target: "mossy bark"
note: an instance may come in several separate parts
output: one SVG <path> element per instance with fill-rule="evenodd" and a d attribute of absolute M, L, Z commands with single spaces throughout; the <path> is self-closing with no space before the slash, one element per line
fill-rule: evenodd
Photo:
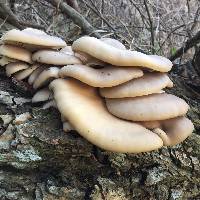
<path fill-rule="evenodd" d="M 5 74 L 1 72 L 0 79 L 0 123 L 1 127 L 0 146 L 0 199 L 40 200 L 44 199 L 49 200 L 80 199 L 91 199 L 95 200 L 104 199 L 108 200 L 123 199 L 158 199 L 162 200 L 173 199 L 200 199 L 200 137 L 198 134 L 200 127 L 199 118 L 200 114 L 198 100 L 192 99 L 185 93 L 181 82 L 172 74 L 176 87 L 174 91 L 178 96 L 182 96 L 190 104 L 191 108 L 189 115 L 195 123 L 196 129 L 192 136 L 182 143 L 171 148 L 164 147 L 158 150 L 149 153 L 133 154 L 121 154 L 104 151 L 94 146 L 74 132 L 66 133 L 62 132 L 62 125 L 60 119 L 60 114 L 53 108 L 43 110 L 40 105 L 34 106 L 30 103 L 31 90 L 26 84 L 6 78 Z M 30 113 L 29 118 L 22 122 L 16 122 L 16 117 L 23 113 Z"/>

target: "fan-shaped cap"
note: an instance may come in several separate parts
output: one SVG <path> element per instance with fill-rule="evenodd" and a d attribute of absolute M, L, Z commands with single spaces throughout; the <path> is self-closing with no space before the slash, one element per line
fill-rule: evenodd
<path fill-rule="evenodd" d="M 154 133 L 135 123 L 121 120 L 109 114 L 104 104 L 102 99 L 97 95 L 97 90 L 78 81 L 70 78 L 66 79 L 57 79 L 52 82 L 49 87 L 53 90 L 54 96 L 59 110 L 70 123 L 81 135 L 94 144 L 102 148 L 110 151 L 123 152 L 128 152 L 132 153 L 150 151 L 161 147 L 163 143 L 161 139 Z"/>
<path fill-rule="evenodd" d="M 109 111 L 109 112 L 118 117 L 124 119 L 135 121 L 147 121 L 162 120 L 172 118 L 179 116 L 182 116 L 186 114 L 189 108 L 188 104 L 182 99 L 173 95 L 164 93 L 160 94 L 154 94 L 140 97 L 130 98 L 110 99 L 106 99 L 106 104 Z"/>
<path fill-rule="evenodd" d="M 87 36 L 84 36 L 73 42 L 72 49 L 75 51 L 86 53 L 100 60 L 111 64 L 117 66 L 139 66 L 148 68 L 153 70 L 162 72 L 166 72 L 170 70 L 172 66 L 172 62 L 166 58 L 160 56 L 152 55 L 147 55 L 136 51 L 124 50 L 119 49 L 111 46 L 100 40 L 96 38 Z"/>
<path fill-rule="evenodd" d="M 61 48 L 66 46 L 66 43 L 60 38 L 53 36 L 48 35 L 42 31 L 40 30 L 29 28 L 28 28 L 21 31 L 19 30 L 13 29 L 5 33 L 1 38 L 4 43 L 17 45 L 18 46 L 24 46 L 28 48 L 46 48 Z"/>
<path fill-rule="evenodd" d="M 40 50 L 36 52 L 32 55 L 32 60 L 41 63 L 57 65 L 61 65 L 76 64 L 81 64 L 82 62 L 78 58 L 73 55 L 71 55 L 67 53 L 62 52 L 54 50 Z"/>
<path fill-rule="evenodd" d="M 32 96 L 32 101 L 33 103 L 45 101 L 49 100 L 53 98 L 51 91 L 47 88 L 42 88 L 44 89 L 41 89 L 35 93 L 33 97 Z"/>
<path fill-rule="evenodd" d="M 166 120 L 158 121 L 141 122 L 139 123 L 147 128 L 152 129 L 154 129 L 152 131 L 158 134 L 161 138 L 162 139 L 165 146 L 170 146 L 178 144 L 185 140 L 188 136 L 192 134 L 192 132 L 194 129 L 194 127 L 192 123 L 188 118 L 184 117 L 177 117 L 175 118 L 174 118 Z"/>
<path fill-rule="evenodd" d="M 26 69 L 16 72 L 13 76 L 18 80 L 22 80 L 28 77 L 38 66 L 37 64 L 33 64 L 33 65 L 29 67 Z"/>
<path fill-rule="evenodd" d="M 78 51 L 79 52 L 75 52 L 75 56 L 79 58 L 83 63 L 83 64 L 92 65 L 97 65 L 102 66 L 106 65 L 106 63 L 86 53 Z M 111 46 L 116 48 L 118 49 L 125 50 L 126 48 L 122 43 L 114 39 L 110 38 L 101 38 L 100 40 L 104 43 Z"/>
<path fill-rule="evenodd" d="M 43 71 L 48 68 L 46 67 L 48 66 L 40 66 L 38 63 L 38 66 L 30 75 L 28 79 L 28 83 L 31 85 L 34 83 L 37 78 L 42 72 Z"/>
<path fill-rule="evenodd" d="M 108 66 L 100 69 L 96 69 L 89 67 L 85 65 L 67 65 L 62 68 L 59 72 L 59 77 L 72 77 L 81 81 L 91 86 L 96 87 L 110 87 L 115 86 L 128 81 L 134 78 L 137 78 L 142 76 L 143 74 L 142 70 L 136 68 L 126 67 L 118 67 Z"/>
<path fill-rule="evenodd" d="M 29 68 L 29 65 L 23 62 L 12 62 L 14 63 L 10 63 L 6 65 L 6 73 L 9 78 L 12 74 L 13 74 L 19 71 Z"/>
<path fill-rule="evenodd" d="M 22 61 L 29 63 L 33 63 L 32 62 L 31 56 L 32 56 L 31 52 L 23 48 L 10 45 L 1 45 L 0 48 L 0 55 L 7 56 L 7 57 Z"/>
<path fill-rule="evenodd" d="M 151 72 L 153 73 L 145 73 L 144 76 L 140 77 L 141 78 L 134 79 L 122 84 L 111 88 L 104 88 L 100 89 L 100 92 L 101 96 L 108 98 L 117 98 L 132 97 L 148 95 L 150 94 L 157 93 L 161 90 L 166 87 L 173 86 L 173 84 L 172 82 L 167 75 L 168 74 L 156 72 Z"/>
<path fill-rule="evenodd" d="M 33 88 L 36 89 L 41 87 L 53 80 L 53 79 L 58 78 L 58 76 L 59 68 L 55 67 L 51 67 L 47 69 L 46 69 L 40 73 L 38 77 L 36 79 L 33 84 Z"/>
<path fill-rule="evenodd" d="M 18 60 L 10 58 L 6 56 L 2 56 L 0 59 L 0 66 L 4 66 L 8 64 L 13 62 L 17 62 Z"/>

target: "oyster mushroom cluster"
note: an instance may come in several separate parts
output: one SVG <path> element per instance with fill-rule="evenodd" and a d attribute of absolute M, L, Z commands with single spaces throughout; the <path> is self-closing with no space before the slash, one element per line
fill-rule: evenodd
<path fill-rule="evenodd" d="M 82 37 L 75 41 L 71 46 L 67 46 L 62 39 L 48 35 L 41 31 L 29 28 L 22 31 L 14 30 L 9 31 L 1 37 L 3 44 L 0 48 L 0 54 L 3 56 L 0 63 L 6 66 L 6 72 L 8 76 L 14 76 L 17 80 L 27 79 L 28 83 L 34 87 L 35 91 L 39 89 L 33 97 L 32 102 L 46 101 L 50 99 L 44 106 L 45 108 L 51 106 L 57 107 L 61 114 L 61 118 L 64 131 L 75 130 L 86 139 L 99 147 L 110 151 L 135 153 L 151 151 L 161 147 L 175 145 L 186 139 L 192 132 L 194 127 L 191 121 L 185 116 L 189 108 L 188 104 L 182 99 L 171 94 L 165 93 L 164 89 L 168 87 L 173 87 L 173 83 L 166 73 L 172 68 L 172 63 L 166 58 L 155 55 L 148 55 L 135 51 L 127 50 L 124 45 L 115 39 L 107 38 L 98 39 L 87 36 Z"/>

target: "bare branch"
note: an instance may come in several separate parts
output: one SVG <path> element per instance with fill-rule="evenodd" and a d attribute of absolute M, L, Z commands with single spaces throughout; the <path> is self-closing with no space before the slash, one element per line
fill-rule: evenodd
<path fill-rule="evenodd" d="M 148 7 L 147 2 L 148 1 L 144 0 L 144 3 L 145 7 L 148 17 L 150 25 L 151 38 L 152 48 L 152 52 L 154 52 L 154 30 L 152 18 L 150 14 L 149 8 Z"/>
<path fill-rule="evenodd" d="M 31 23 L 20 21 L 18 19 L 12 11 L 8 6 L 6 6 L 5 2 L 0 2 L 0 18 L 4 19 L 8 19 L 6 21 L 10 24 L 17 28 L 22 29 L 26 27 L 31 27 L 41 29 L 43 29 L 43 27 L 39 25 Z"/>
<path fill-rule="evenodd" d="M 45 0 L 54 6 L 59 8 L 61 11 L 63 13 L 69 16 L 73 21 L 76 24 L 80 27 L 81 27 L 83 32 L 86 34 L 92 35 L 98 38 L 102 37 L 101 36 L 91 24 L 78 12 L 70 6 L 65 3 L 59 0 Z"/>
<path fill-rule="evenodd" d="M 195 35 L 186 41 L 183 47 L 179 48 L 174 55 L 172 55 L 169 59 L 172 61 L 179 57 L 185 53 L 191 48 L 196 45 L 196 44 L 200 42 L 200 31 L 199 31 L 195 34 L 197 35 Z"/>

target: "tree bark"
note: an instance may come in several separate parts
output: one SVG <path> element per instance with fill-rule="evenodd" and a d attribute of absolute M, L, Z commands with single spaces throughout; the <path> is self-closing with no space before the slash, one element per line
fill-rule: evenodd
<path fill-rule="evenodd" d="M 42 110 L 39 105 L 35 106 L 30 103 L 30 92 L 24 90 L 23 83 L 14 84 L 11 79 L 6 78 L 5 74 L 1 72 L 0 77 L 0 116 L 1 120 L 0 153 L 0 199 L 4 200 L 9 199 L 13 200 L 20 199 L 35 200 L 49 199 L 47 200 L 82 199 L 107 199 L 111 200 L 116 199 L 159 199 L 163 200 L 172 199 L 196 199 L 200 198 L 200 193 L 199 189 L 200 181 L 200 137 L 197 133 L 199 129 L 198 120 L 194 117 L 199 114 L 198 108 L 191 102 L 191 110 L 189 115 L 195 122 L 197 129 L 194 134 L 181 144 L 170 148 L 164 147 L 157 151 L 153 151 L 149 153 L 131 154 L 123 154 L 104 151 L 94 146 L 74 132 L 66 133 L 62 132 L 62 125 L 60 121 L 60 114 L 54 109 Z M 26 121 L 20 120 L 19 115 L 27 112 L 30 114 Z"/>

